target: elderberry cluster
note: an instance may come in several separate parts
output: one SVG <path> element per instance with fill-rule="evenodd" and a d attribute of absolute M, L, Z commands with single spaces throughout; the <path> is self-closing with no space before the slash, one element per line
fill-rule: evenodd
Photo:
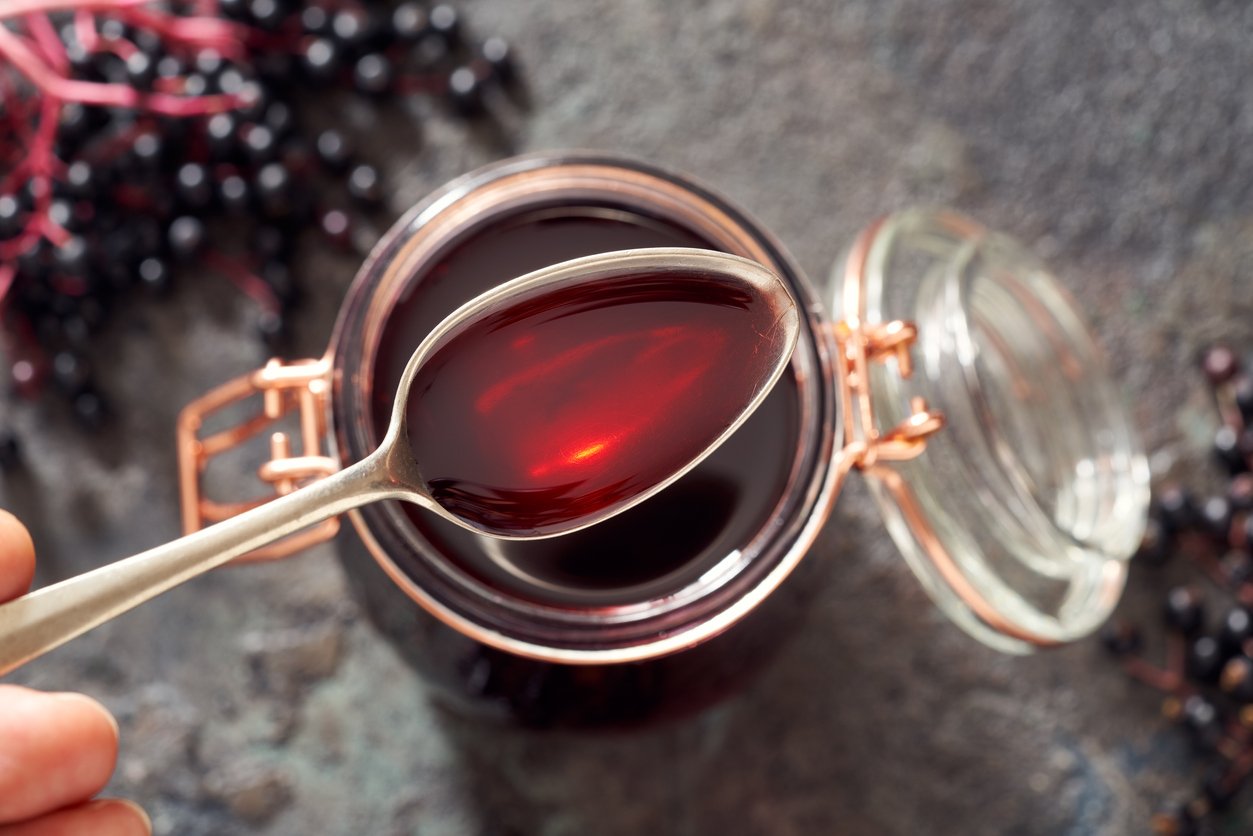
<path fill-rule="evenodd" d="M 1160 811 L 1153 819 L 1154 831 L 1162 836 L 1196 836 L 1217 831 L 1216 815 L 1228 807 L 1253 776 L 1253 374 L 1242 370 L 1238 355 L 1225 346 L 1207 350 L 1201 364 L 1213 392 L 1222 421 L 1213 444 L 1215 458 L 1227 475 L 1226 490 L 1200 499 L 1177 484 L 1157 490 L 1147 533 L 1135 560 L 1155 567 L 1177 558 L 1189 559 L 1215 587 L 1208 598 L 1193 584 L 1170 589 L 1162 606 L 1166 636 L 1165 664 L 1151 663 L 1143 652 L 1142 630 L 1126 622 L 1112 622 L 1101 635 L 1106 648 L 1121 659 L 1127 672 L 1166 693 L 1162 714 L 1188 729 L 1198 751 L 1208 762 L 1208 772 L 1199 792 Z"/>
<path fill-rule="evenodd" d="M 14 391 L 31 398 L 50 388 L 67 398 L 84 425 L 97 426 L 108 412 L 92 367 L 93 341 L 114 310 L 138 293 L 161 293 L 183 277 L 214 272 L 260 306 L 259 330 L 270 343 L 281 341 L 286 316 L 299 301 L 301 288 L 287 266 L 304 230 L 317 229 L 332 243 L 349 246 L 354 221 L 382 210 L 381 172 L 355 154 L 346 135 L 336 130 L 310 131 L 307 116 L 331 90 L 360 97 L 376 108 L 401 97 L 428 96 L 464 118 L 487 118 L 494 91 L 504 100 L 518 89 L 509 47 L 502 39 L 473 40 L 451 5 L 363 3 L 359 0 L 180 0 L 147 6 L 98 0 L 75 10 L 65 0 L 7 23 L 0 4 L 0 329 Z"/>

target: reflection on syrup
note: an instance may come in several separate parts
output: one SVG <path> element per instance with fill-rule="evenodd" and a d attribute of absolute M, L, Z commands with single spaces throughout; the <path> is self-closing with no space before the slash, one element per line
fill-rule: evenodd
<path fill-rule="evenodd" d="M 686 467 L 736 422 L 770 376 L 786 335 L 776 326 L 774 304 L 738 280 L 717 274 L 661 273 L 598 280 L 540 294 L 496 312 L 455 333 L 419 370 L 410 394 L 409 429 L 412 448 L 434 500 L 460 517 L 493 531 L 544 535 L 619 508 Z"/>

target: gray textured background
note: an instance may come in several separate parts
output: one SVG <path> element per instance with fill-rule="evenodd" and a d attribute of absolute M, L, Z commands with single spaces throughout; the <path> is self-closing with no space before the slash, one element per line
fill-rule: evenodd
<path fill-rule="evenodd" d="M 1001 657 L 957 633 L 928 603 L 887 539 L 863 488 L 852 486 L 810 559 L 828 564 L 808 629 L 748 691 L 680 725 L 615 737 L 542 735 L 466 726 L 429 709 L 422 685 L 354 611 L 331 553 L 323 548 L 282 564 L 220 571 L 155 601 L 18 672 L 14 681 L 92 692 L 120 715 L 125 742 L 112 790 L 145 803 L 160 833 L 683 834 L 1140 834 L 1160 799 L 1184 795 L 1196 780 L 1184 735 L 1157 718 L 1158 698 L 1111 667 L 1092 642 L 1030 658 Z M 1046 256 L 1092 317 L 1162 470 L 1204 481 L 1203 448 L 1214 420 L 1192 367 L 1197 348 L 1215 338 L 1253 347 L 1253 97 L 1253 5 L 1215 0 L 1080 2 L 925 0 L 663 2 L 659 0 L 468 0 L 463 5 L 476 31 L 509 37 L 525 63 L 535 110 L 506 114 L 508 142 L 469 135 L 457 121 L 434 114 L 419 131 L 397 114 L 373 138 L 396 212 L 445 180 L 510 151 L 586 147 L 630 153 L 695 174 L 746 206 L 783 240 L 811 276 L 823 277 L 838 249 L 872 216 L 916 202 L 951 203 L 1022 238 Z M 176 536 L 177 512 L 171 437 L 177 408 L 213 384 L 260 365 L 265 355 L 249 336 L 254 311 L 205 279 L 162 308 L 137 308 L 106 349 L 119 371 L 108 384 L 123 414 L 104 439 L 86 440 L 51 406 L 0 407 L 27 440 L 29 471 L 0 479 L 0 500 L 29 520 L 40 551 L 43 583 Z M 351 259 L 308 259 L 298 266 L 319 290 L 296 324 L 299 351 L 319 354 L 354 264 Z M 1137 570 L 1127 608 L 1151 613 L 1165 580 Z M 323 109 L 324 118 L 358 124 L 356 108 L 343 101 Z"/>

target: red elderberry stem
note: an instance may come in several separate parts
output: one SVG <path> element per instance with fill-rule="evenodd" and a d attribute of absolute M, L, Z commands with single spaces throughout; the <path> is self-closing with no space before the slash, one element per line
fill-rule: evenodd
<path fill-rule="evenodd" d="M 1124 671 L 1129 675 L 1163 692 L 1174 694 L 1179 694 L 1184 684 L 1179 676 L 1172 671 L 1159 668 L 1150 663 L 1146 660 L 1137 656 L 1126 658 L 1123 664 Z"/>
<path fill-rule="evenodd" d="M 0 262 L 0 313 L 3 312 L 4 304 L 16 274 L 16 265 L 8 261 Z"/>
<path fill-rule="evenodd" d="M 152 2 L 152 0 L 6 0 L 0 10 L 0 19 L 16 18 L 31 14 L 44 14 L 76 10 L 114 12 L 129 8 L 139 7 Z"/>
<path fill-rule="evenodd" d="M 139 48 L 130 41 L 123 38 L 113 38 L 109 39 L 98 39 L 98 51 L 109 51 L 123 60 L 127 60 L 132 56 L 140 52 Z"/>
<path fill-rule="evenodd" d="M 38 46 L 40 51 L 47 62 L 58 72 L 66 75 L 70 69 L 69 60 L 63 44 L 48 18 L 45 14 L 32 14 L 24 18 L 27 30 Z"/>
<path fill-rule="evenodd" d="M 237 94 L 218 94 L 195 97 L 183 97 L 160 93 L 145 93 L 125 85 L 79 81 L 58 76 L 39 59 L 22 38 L 0 26 L 0 57 L 6 58 L 46 96 L 61 101 L 75 101 L 83 104 L 145 110 L 163 115 L 181 117 L 212 114 L 234 109 L 245 103 L 245 97 Z"/>
<path fill-rule="evenodd" d="M 124 20 L 137 26 L 151 30 L 163 38 L 192 46 L 213 48 L 225 57 L 239 59 L 245 57 L 243 44 L 252 31 L 249 27 L 223 20 L 209 17 L 176 17 L 154 13 L 142 8 L 120 10 L 117 15 Z"/>

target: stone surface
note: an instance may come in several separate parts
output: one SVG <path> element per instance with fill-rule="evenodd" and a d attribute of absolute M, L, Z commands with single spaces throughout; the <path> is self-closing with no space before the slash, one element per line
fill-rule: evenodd
<path fill-rule="evenodd" d="M 1092 642 L 1028 658 L 1008 658 L 978 646 L 942 619 L 894 552 L 864 488 L 852 483 L 810 559 L 828 564 L 809 628 L 748 691 L 687 722 L 631 735 L 568 737 L 472 726 L 432 710 L 421 683 L 360 620 L 328 614 L 346 591 L 331 554 L 320 548 L 287 562 L 219 571 L 158 599 L 17 672 L 14 682 L 93 693 L 117 711 L 124 731 L 121 766 L 109 791 L 142 801 L 160 833 L 677 834 L 1141 834 L 1157 801 L 1190 791 L 1194 768 L 1182 733 L 1159 720 L 1155 695 L 1123 678 Z M 912 203 L 951 203 L 1024 239 L 1048 259 L 1095 324 L 1160 468 L 1203 480 L 1209 406 L 1193 365 L 1199 348 L 1215 339 L 1253 346 L 1253 102 L 1246 90 L 1253 64 L 1253 8 L 1244 3 L 1123 0 L 1083 4 L 949 0 L 694 0 L 681 4 L 652 0 L 466 0 L 470 23 L 512 40 L 531 86 L 532 112 L 508 115 L 503 133 L 469 135 L 458 122 L 435 113 L 418 135 L 399 117 L 370 136 L 387 174 L 387 202 L 397 212 L 445 180 L 509 152 L 580 146 L 625 152 L 692 173 L 746 206 L 784 242 L 812 278 L 824 277 L 837 251 L 872 217 Z M 266 353 L 251 337 L 256 310 L 203 281 L 161 307 L 137 309 L 104 350 L 118 372 L 108 383 L 120 420 L 100 438 L 81 437 L 58 410 L 35 404 L 0 413 L 22 437 L 24 467 L 0 474 L 0 501 L 29 521 L 41 554 L 39 582 L 59 579 L 177 535 L 178 517 L 172 435 L 177 409 L 211 385 L 261 365 Z M 298 351 L 319 354 L 355 265 L 347 257 L 317 255 L 295 265 L 317 290 L 295 324 Z M 1151 619 L 1170 577 L 1135 570 L 1125 610 Z M 361 111 L 349 102 L 330 102 L 324 118 L 360 131 Z M 1236 810 L 1231 832 L 1247 828 L 1247 811 Z"/>

